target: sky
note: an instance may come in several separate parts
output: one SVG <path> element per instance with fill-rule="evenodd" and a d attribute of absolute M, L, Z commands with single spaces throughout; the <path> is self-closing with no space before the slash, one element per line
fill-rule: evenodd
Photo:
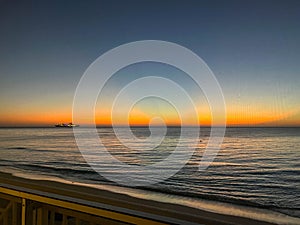
<path fill-rule="evenodd" d="M 130 42 L 144 40 L 161 40 L 176 43 L 189 49 L 202 58 L 213 72 L 223 91 L 227 112 L 227 126 L 300 126 L 300 1 L 294 1 L 147 1 L 23 1 L 5 0 L 0 2 L 0 126 L 52 126 L 56 123 L 72 121 L 72 106 L 74 94 L 79 81 L 90 64 L 105 52 L 120 45 Z M 124 68 L 115 74 L 109 81 L 96 106 L 95 120 L 97 124 L 107 125 L 111 124 L 111 104 L 118 92 L 127 84 L 137 78 L 150 75 L 161 76 L 172 80 L 185 88 L 195 102 L 201 125 L 209 125 L 211 120 L 209 105 L 201 90 L 183 72 L 169 66 L 156 63 L 141 63 Z M 169 125 L 180 125 L 180 116 L 189 118 L 189 108 L 181 116 L 169 102 L 156 98 L 148 98 L 136 103 L 128 115 L 130 124 L 137 125 L 148 124 L 154 117 L 160 117 Z M 116 118 L 118 124 L 125 124 L 127 118 L 119 105 L 119 114 Z M 133 94 L 137 96 L 144 87 L 138 87 Z M 184 106 L 184 102 L 178 97 L 178 104 Z"/>

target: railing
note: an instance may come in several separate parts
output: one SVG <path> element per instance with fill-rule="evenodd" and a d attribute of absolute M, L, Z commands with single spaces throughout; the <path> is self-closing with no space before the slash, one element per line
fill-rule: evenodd
<path fill-rule="evenodd" d="M 162 222 L 167 218 L 151 218 L 151 216 L 146 213 L 136 212 L 126 209 L 121 210 L 116 207 L 111 209 L 101 208 L 98 203 L 89 202 L 79 199 L 49 193 L 45 193 L 38 191 L 18 190 L 18 188 L 12 187 L 0 187 L 0 225 L 83 225 L 114 224 L 166 224 L 169 222 Z"/>

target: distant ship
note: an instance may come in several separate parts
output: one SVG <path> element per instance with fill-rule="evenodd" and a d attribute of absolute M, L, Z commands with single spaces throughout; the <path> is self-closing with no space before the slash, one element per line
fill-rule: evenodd
<path fill-rule="evenodd" d="M 80 126 L 72 123 L 64 124 L 66 123 L 59 123 L 61 124 L 56 124 L 55 127 L 69 127 L 67 128 L 76 127 Z"/>

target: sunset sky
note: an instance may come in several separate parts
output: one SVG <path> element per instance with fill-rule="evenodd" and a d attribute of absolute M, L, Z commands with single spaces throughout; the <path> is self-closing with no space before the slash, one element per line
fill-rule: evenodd
<path fill-rule="evenodd" d="M 76 87 L 81 77 L 89 65 L 104 52 L 125 43 L 141 40 L 161 40 L 173 42 L 188 48 L 200 56 L 213 71 L 224 93 L 227 111 L 227 126 L 300 126 L 300 1 L 121 1 L 30 1 L 22 2 L 7 0 L 0 2 L 0 101 L 1 105 L 0 116 L 0 126 L 52 126 L 56 123 L 72 121 L 72 103 Z M 111 111 L 110 105 L 114 97 L 126 84 L 140 77 L 152 75 L 160 76 L 173 80 L 187 90 L 196 105 L 201 125 L 210 125 L 210 110 L 204 95 L 184 73 L 175 68 L 157 63 L 142 63 L 125 68 L 114 75 L 101 95 L 103 103 L 96 105 L 96 124 L 110 125 L 111 121 L 110 115 Z M 168 125 L 180 125 L 179 115 L 171 105 L 161 99 L 147 98 L 135 105 L 130 113 L 129 122 L 134 125 L 146 125 L 153 117 L 161 117 Z M 117 118 L 119 125 L 125 124 L 127 118 Z M 189 117 L 189 108 L 186 113 L 180 116 Z M 137 87 L 136 94 L 140 93 Z M 179 103 L 184 107 L 184 102 Z"/>

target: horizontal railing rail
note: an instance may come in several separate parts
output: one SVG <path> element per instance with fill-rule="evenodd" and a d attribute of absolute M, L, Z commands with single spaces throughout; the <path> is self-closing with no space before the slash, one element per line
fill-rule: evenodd
<path fill-rule="evenodd" d="M 12 217 L 13 225 L 54 225 L 54 222 L 56 214 L 60 214 L 62 216 L 61 220 L 63 225 L 68 224 L 68 218 L 74 218 L 74 224 L 79 225 L 81 219 L 86 221 L 90 224 L 99 224 L 94 222 L 104 220 L 106 224 L 143 224 L 147 225 L 176 224 L 195 224 L 190 222 L 155 214 L 120 207 L 98 202 L 88 201 L 83 199 L 60 195 L 59 194 L 51 193 L 5 184 L 0 184 L 0 198 L 9 199 L 14 203 L 18 203 L 21 204 L 21 223 L 17 223 L 15 218 L 17 215 L 15 211 Z M 33 207 L 31 203 L 37 203 L 39 204 Z M 3 225 L 6 225 L 7 221 L 3 220 Z"/>

